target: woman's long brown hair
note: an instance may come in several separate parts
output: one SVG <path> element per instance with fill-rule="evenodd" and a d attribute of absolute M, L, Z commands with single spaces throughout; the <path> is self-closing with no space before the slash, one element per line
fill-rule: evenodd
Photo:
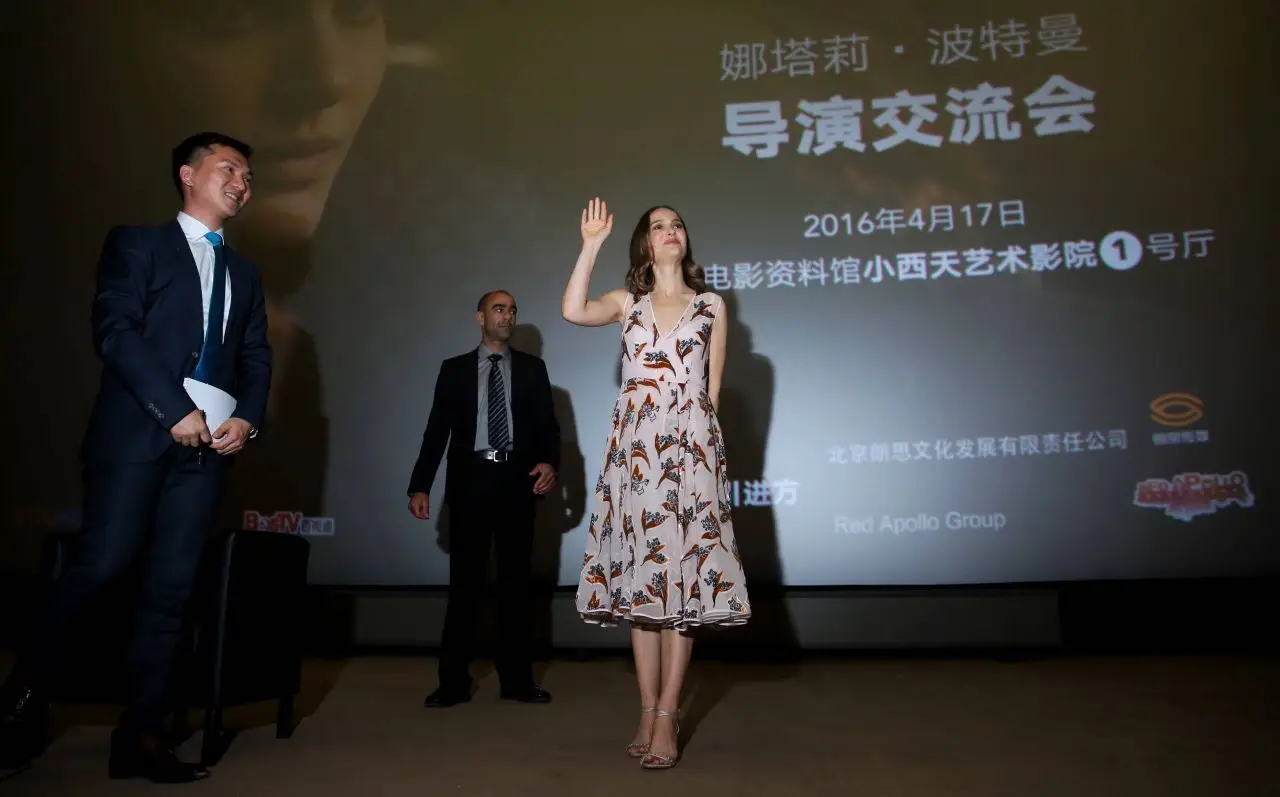
<path fill-rule="evenodd" d="M 637 300 L 654 288 L 653 256 L 648 237 L 651 213 L 660 209 L 671 210 L 684 223 L 678 211 L 668 205 L 660 205 L 649 208 L 642 214 L 632 234 L 630 245 L 630 264 L 626 279 L 626 288 Z M 686 250 L 681 264 L 684 283 L 699 294 L 708 291 L 703 268 L 694 259 L 693 248 L 686 224 Z"/>

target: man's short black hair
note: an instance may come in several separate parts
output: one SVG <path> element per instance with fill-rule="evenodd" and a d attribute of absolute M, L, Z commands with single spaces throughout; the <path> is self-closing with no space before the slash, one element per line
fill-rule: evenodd
<path fill-rule="evenodd" d="M 180 196 L 184 197 L 180 172 L 182 166 L 194 166 L 216 146 L 225 146 L 238 152 L 247 160 L 251 158 L 253 149 L 249 145 L 228 135 L 215 132 L 202 132 L 188 137 L 175 147 L 172 152 L 172 178 Z"/>

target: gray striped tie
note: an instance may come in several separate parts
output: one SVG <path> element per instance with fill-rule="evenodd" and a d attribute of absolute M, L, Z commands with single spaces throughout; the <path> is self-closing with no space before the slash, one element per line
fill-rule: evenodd
<path fill-rule="evenodd" d="M 510 442 L 509 430 L 507 424 L 506 401 L 501 372 L 499 366 L 502 356 L 495 353 L 488 356 L 491 366 L 488 378 L 488 435 L 490 448 L 501 451 L 506 450 Z"/>

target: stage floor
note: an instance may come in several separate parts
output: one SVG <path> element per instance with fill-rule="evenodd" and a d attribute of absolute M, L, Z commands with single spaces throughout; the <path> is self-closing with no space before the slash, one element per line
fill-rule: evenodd
<path fill-rule="evenodd" d="M 422 699 L 434 685 L 436 659 L 425 656 L 372 656 L 307 663 L 296 734 L 286 741 L 274 738 L 272 705 L 245 706 L 228 713 L 227 726 L 244 728 L 206 783 L 187 787 L 192 794 L 276 797 L 482 795 L 537 797 L 544 795 L 779 795 L 795 790 L 804 795 L 1034 797 L 1155 796 L 1226 797 L 1280 794 L 1280 661 L 1274 657 L 1127 657 L 1053 658 L 1007 662 L 973 659 L 894 659 L 881 656 L 784 664 L 695 662 L 682 713 L 684 758 L 673 771 L 645 772 L 621 752 L 634 731 L 638 705 L 630 663 L 620 658 L 545 664 L 540 679 L 556 698 L 551 705 L 531 706 L 498 701 L 496 679 L 487 663 L 476 666 L 481 688 L 472 703 L 445 710 L 423 710 Z M 104 775 L 113 708 L 64 705 L 58 717 L 71 724 L 33 768 L 0 781 L 4 796 L 154 794 L 151 783 L 109 782 Z M 183 750 L 195 756 L 199 734 Z"/>

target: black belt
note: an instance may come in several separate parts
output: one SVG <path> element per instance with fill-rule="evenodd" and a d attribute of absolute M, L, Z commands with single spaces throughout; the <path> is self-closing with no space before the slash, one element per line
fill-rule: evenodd
<path fill-rule="evenodd" d="M 504 463 L 511 460 L 513 452 L 504 450 L 485 449 L 487 450 L 478 450 L 473 452 L 476 459 L 498 463 Z"/>

